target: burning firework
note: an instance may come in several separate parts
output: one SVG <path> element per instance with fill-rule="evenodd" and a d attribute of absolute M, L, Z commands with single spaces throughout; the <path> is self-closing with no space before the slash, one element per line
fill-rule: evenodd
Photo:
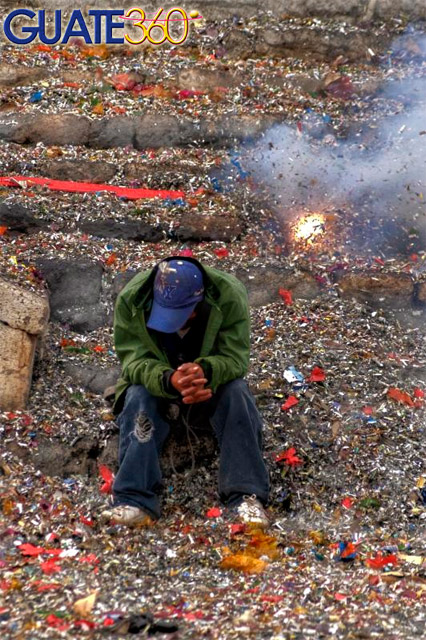
<path fill-rule="evenodd" d="M 315 213 L 314 214 L 310 214 L 305 217 L 300 219 L 294 226 L 294 236 L 297 241 L 303 241 L 311 244 L 317 236 L 322 235 L 325 231 L 325 217 L 323 214 Z"/>

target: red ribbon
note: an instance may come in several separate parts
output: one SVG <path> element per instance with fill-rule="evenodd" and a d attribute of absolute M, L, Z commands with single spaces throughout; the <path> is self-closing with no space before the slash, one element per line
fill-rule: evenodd
<path fill-rule="evenodd" d="M 176 199 L 181 198 L 185 198 L 185 193 L 181 191 L 158 190 L 141 188 L 130 188 L 113 185 L 79 182 L 55 180 L 47 178 L 43 178 L 20 176 L 15 176 L 11 177 L 0 177 L 0 187 L 30 187 L 34 185 L 41 185 L 46 186 L 53 191 L 61 191 L 82 193 L 97 192 L 104 191 L 113 193 L 120 197 L 124 197 L 131 200 L 151 198 L 155 197 Z"/>

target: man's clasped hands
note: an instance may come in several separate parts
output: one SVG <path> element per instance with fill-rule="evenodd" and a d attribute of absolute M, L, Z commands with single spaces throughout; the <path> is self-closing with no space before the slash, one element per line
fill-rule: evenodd
<path fill-rule="evenodd" d="M 212 390 L 204 387 L 208 381 L 201 366 L 193 362 L 191 363 L 184 363 L 175 370 L 170 379 L 172 386 L 181 394 L 184 404 L 193 404 L 203 402 L 209 400 L 212 396 Z"/>

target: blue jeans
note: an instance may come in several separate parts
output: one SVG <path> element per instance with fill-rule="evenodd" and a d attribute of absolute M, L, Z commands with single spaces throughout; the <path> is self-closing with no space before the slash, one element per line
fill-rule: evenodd
<path fill-rule="evenodd" d="M 255 494 L 265 505 L 268 501 L 269 487 L 268 473 L 262 457 L 262 422 L 253 397 L 244 379 L 236 379 L 220 387 L 210 400 L 192 405 L 190 416 L 193 410 L 212 426 L 219 444 L 220 457 L 218 485 L 220 500 L 229 506 L 234 506 L 241 502 L 243 496 Z M 165 399 L 152 396 L 143 385 L 131 385 L 127 390 L 123 409 L 116 420 L 120 430 L 119 469 L 113 485 L 114 505 L 126 504 L 141 507 L 156 519 L 160 516 L 159 494 L 162 488 L 162 476 L 160 464 L 160 454 L 170 429 L 164 410 Z"/>

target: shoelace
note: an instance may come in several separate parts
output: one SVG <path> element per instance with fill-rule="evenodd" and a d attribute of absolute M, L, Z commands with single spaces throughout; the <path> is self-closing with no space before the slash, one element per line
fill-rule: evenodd
<path fill-rule="evenodd" d="M 244 501 L 241 505 L 242 510 L 247 512 L 249 515 L 258 516 L 262 514 L 262 510 L 256 495 L 247 496 L 249 495 L 243 497 Z"/>

